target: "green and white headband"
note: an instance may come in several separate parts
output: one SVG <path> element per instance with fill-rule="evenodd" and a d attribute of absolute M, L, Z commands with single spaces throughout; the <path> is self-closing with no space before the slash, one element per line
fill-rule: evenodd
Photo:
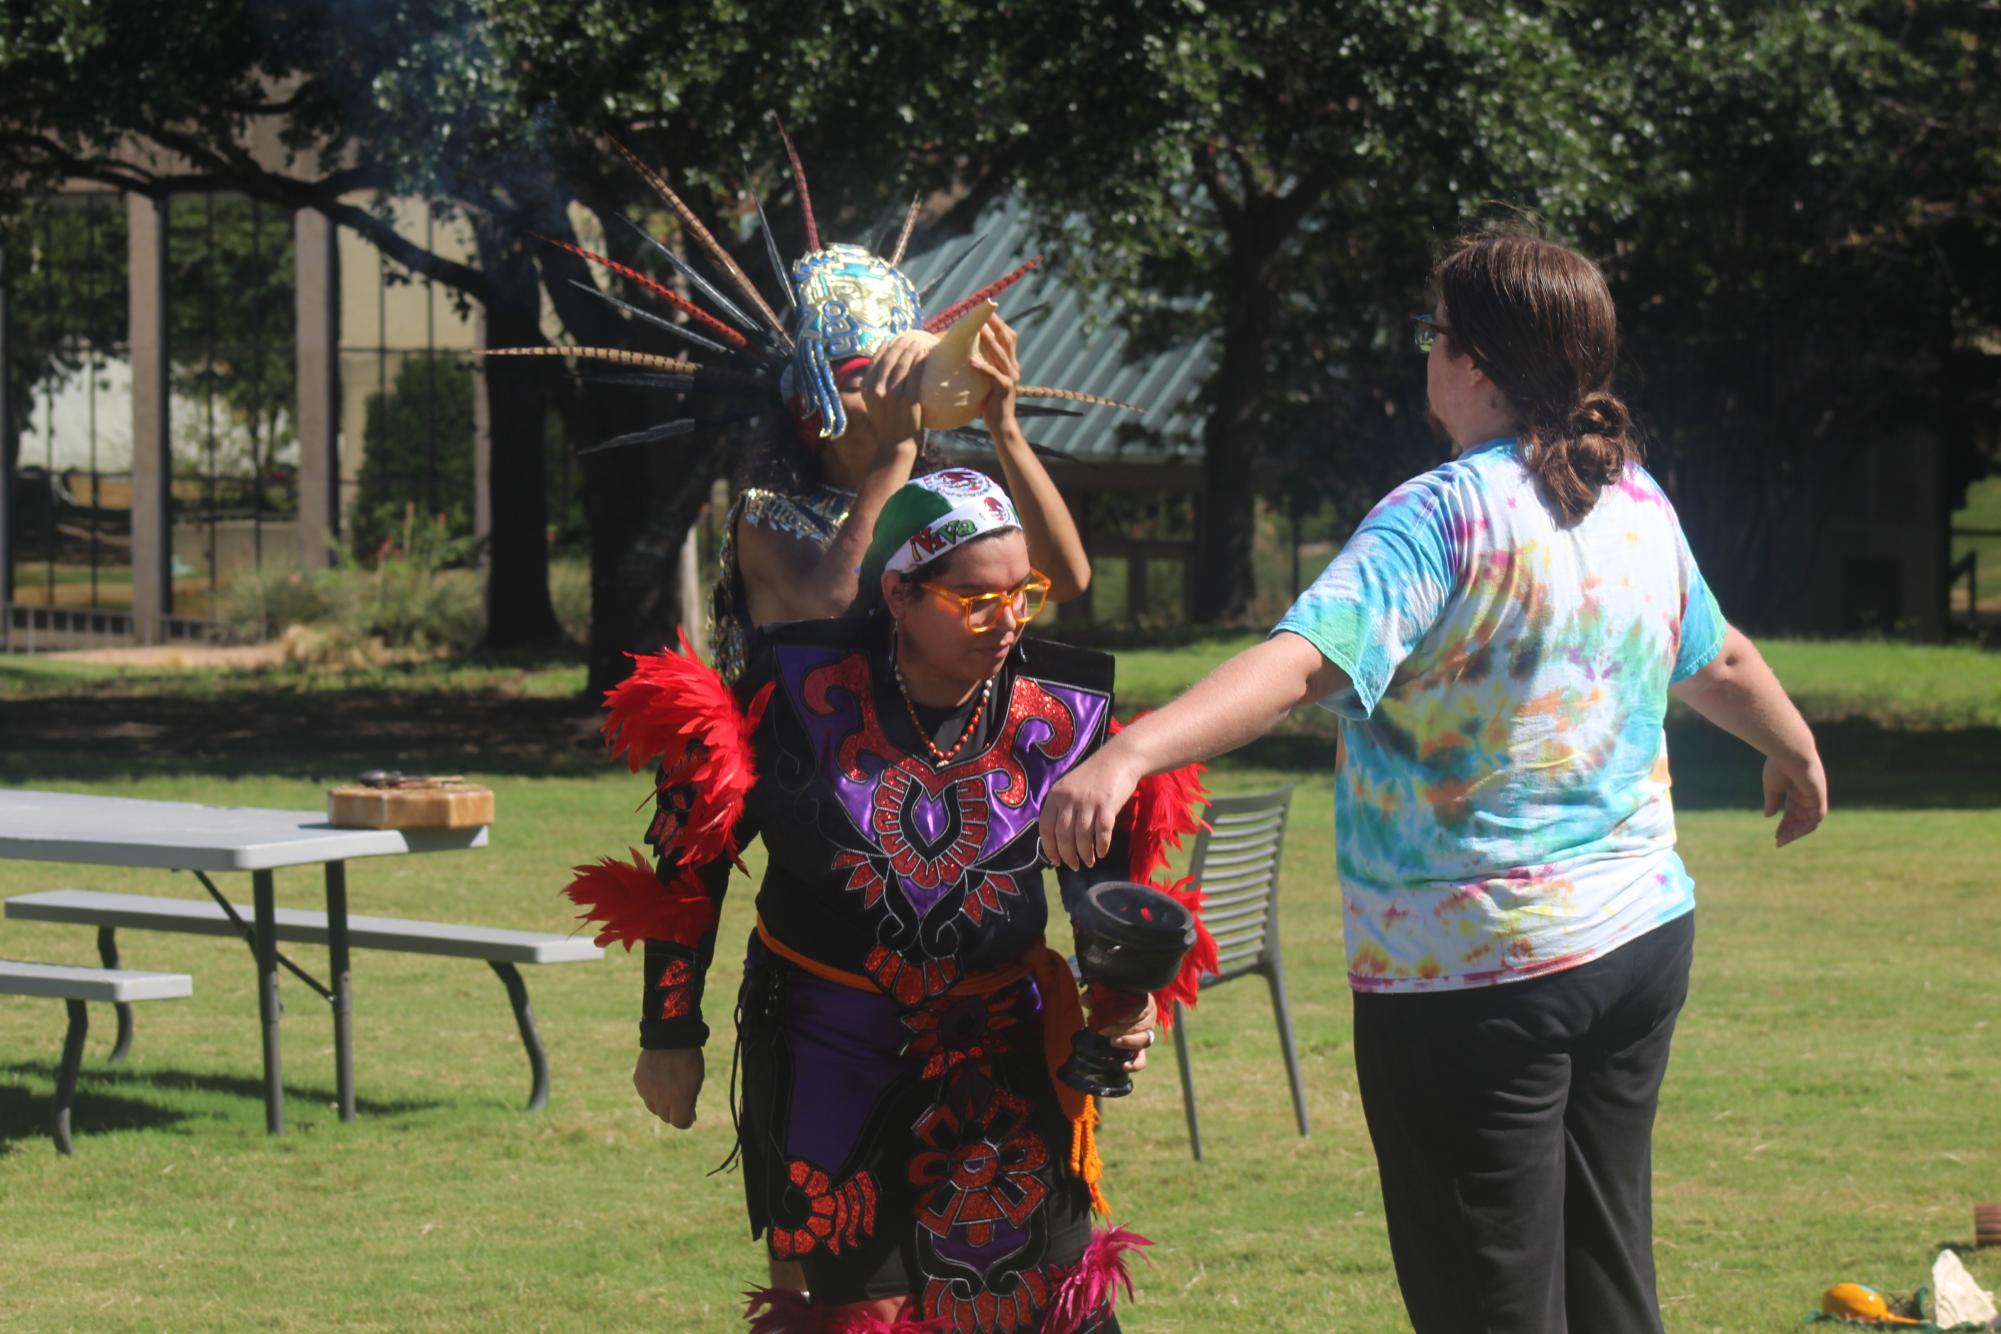
<path fill-rule="evenodd" d="M 874 536 L 860 571 L 865 583 L 887 572 L 904 572 L 944 556 L 961 545 L 992 532 L 1021 528 L 1018 516 L 1006 493 L 988 475 L 969 468 L 948 468 L 912 480 L 896 492 L 885 505 L 877 521 Z"/>

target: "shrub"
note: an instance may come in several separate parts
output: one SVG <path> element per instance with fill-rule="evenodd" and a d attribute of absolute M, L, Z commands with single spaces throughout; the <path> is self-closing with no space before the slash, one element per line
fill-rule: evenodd
<path fill-rule="evenodd" d="M 483 588 L 477 572 L 459 567 L 468 557 L 472 539 L 450 535 L 447 517 L 440 513 L 427 522 L 418 520 L 414 504 L 406 505 L 401 528 L 380 540 L 372 569 L 346 558 L 323 576 L 332 592 L 331 617 L 355 634 L 380 638 L 390 648 L 467 650 L 476 644 L 484 631 Z"/>
<path fill-rule="evenodd" d="M 221 589 L 216 612 L 235 637 L 253 642 L 278 638 L 288 627 L 322 620 L 331 614 L 335 602 L 321 571 L 305 570 L 294 564 L 272 563 L 257 567 L 246 567 L 233 574 Z"/>
<path fill-rule="evenodd" d="M 471 650 L 484 632 L 483 582 L 478 572 L 464 567 L 472 539 L 450 535 L 446 515 L 419 522 L 414 505 L 406 505 L 399 528 L 381 540 L 369 565 L 336 550 L 334 567 L 316 571 L 273 565 L 240 571 L 223 589 L 220 605 L 224 620 L 239 637 L 261 640 L 282 638 L 318 647 L 308 656 L 336 660 L 370 658 L 382 650 Z M 309 635 L 290 636 L 295 627 L 309 627 Z M 588 592 L 586 575 L 584 622 L 588 624 Z"/>
<path fill-rule="evenodd" d="M 566 637 L 576 644 L 589 644 L 592 601 L 592 590 L 588 560 L 558 558 L 551 561 L 549 572 L 549 589 L 557 620 Z"/>
<path fill-rule="evenodd" d="M 471 368 L 448 354 L 410 355 L 398 368 L 391 386 L 368 395 L 360 443 L 362 451 L 355 501 L 348 522 L 353 554 L 362 558 L 397 539 L 405 510 L 418 506 L 426 514 L 442 515 L 453 538 L 469 535 L 473 527 L 474 483 L 474 385 Z"/>

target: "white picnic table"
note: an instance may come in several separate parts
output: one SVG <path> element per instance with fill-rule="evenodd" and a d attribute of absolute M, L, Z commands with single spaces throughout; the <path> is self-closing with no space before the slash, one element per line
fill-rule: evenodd
<path fill-rule="evenodd" d="M 341 1119 L 355 1118 L 351 1032 L 352 1000 L 345 862 L 356 858 L 479 848 L 488 844 L 488 828 L 385 830 L 337 828 L 329 824 L 323 811 L 282 810 L 0 788 L 0 859 L 191 871 L 234 919 L 234 913 L 206 872 L 250 872 L 255 921 L 246 928 L 258 969 L 268 1131 L 283 1132 L 278 976 L 280 963 L 274 870 L 285 867 L 323 865 L 331 987 L 322 987 L 286 960 L 282 961 L 329 999 L 334 1015 L 337 1084 Z M 107 933 L 99 932 L 107 968 L 118 966 Z"/>

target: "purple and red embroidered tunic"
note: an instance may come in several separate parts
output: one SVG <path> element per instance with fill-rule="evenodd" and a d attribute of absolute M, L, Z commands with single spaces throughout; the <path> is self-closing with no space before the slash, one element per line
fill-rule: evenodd
<path fill-rule="evenodd" d="M 1008 658 L 975 733 L 949 764 L 928 757 L 890 674 L 885 626 L 846 619 L 775 627 L 755 638 L 736 695 L 744 702 L 773 687 L 753 738 L 759 775 L 736 831 L 739 845 L 761 835 L 768 863 L 755 905 L 766 939 L 752 935 L 738 1007 L 741 1092 L 739 1127 L 749 1219 L 776 1257 L 803 1262 L 816 1304 L 916 1293 L 925 1316 L 959 1331 L 1033 1331 L 1090 1240 L 1091 1191 L 1070 1166 L 1071 1130 L 1047 1068 L 1043 1022 L 1049 973 L 1023 967 L 1040 950 L 1047 919 L 1036 818 L 1049 787 L 1104 741 L 1112 707 L 1110 657 L 1042 641 L 1026 641 Z M 703 1043 L 702 982 L 715 945 L 713 929 L 697 946 L 648 941 L 642 1044 L 650 1049 Z M 1121 846 L 1091 874 L 1058 873 L 1066 906 L 1096 879 L 1123 878 L 1129 859 Z M 670 788 L 647 835 L 657 850 L 672 846 L 687 806 Z M 952 711 L 919 711 L 919 720 L 947 747 L 965 728 L 971 704 Z M 724 858 L 696 870 L 697 880 L 719 903 L 730 865 Z M 1090 1329 L 1115 1329 L 1109 1310 Z"/>

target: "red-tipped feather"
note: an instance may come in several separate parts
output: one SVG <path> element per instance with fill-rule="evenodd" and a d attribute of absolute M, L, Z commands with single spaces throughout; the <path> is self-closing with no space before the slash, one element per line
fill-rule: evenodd
<path fill-rule="evenodd" d="M 698 658 L 682 632 L 681 650 L 634 656 L 633 674 L 606 694 L 610 716 L 601 729 L 614 756 L 624 756 L 634 772 L 657 761 L 666 771 L 661 784 L 689 792 L 688 810 L 675 837 L 662 850 L 683 865 L 697 865 L 738 854 L 734 830 L 756 777 L 752 737 L 770 698 L 771 683 L 759 691 L 746 711 L 739 708 L 733 692 Z"/>
<path fill-rule="evenodd" d="M 634 943 L 651 939 L 671 941 L 694 949 L 715 924 L 718 909 L 698 884 L 685 879 L 663 886 L 641 851 L 629 849 L 633 860 L 629 864 L 610 857 L 574 867 L 575 877 L 562 892 L 585 911 L 578 920 L 605 924 L 593 942 L 602 947 L 621 941 L 629 951 Z"/>
<path fill-rule="evenodd" d="M 774 110 L 771 117 L 780 135 L 791 166 L 803 216 L 805 245 L 808 252 L 818 251 L 821 247 L 817 225 L 812 206 L 803 164 L 780 118 Z"/>
<path fill-rule="evenodd" d="M 1169 867 L 1168 849 L 1180 850 L 1183 837 L 1209 828 L 1199 813 L 1210 798 L 1201 778 L 1207 767 L 1198 763 L 1141 779 L 1119 818 L 1117 828 L 1129 834 L 1129 879 L 1148 884 Z M 1110 733 L 1115 736 L 1124 727 L 1115 719 L 1110 722 Z"/>
<path fill-rule="evenodd" d="M 749 1334 L 818 1334 L 829 1329 L 826 1308 L 815 1308 L 804 1293 L 780 1288 L 760 1288 L 747 1292 L 745 1318 L 749 1323 Z"/>
<path fill-rule="evenodd" d="M 725 340 L 730 346 L 740 349 L 748 348 L 748 340 L 739 332 L 649 276 L 624 264 L 572 243 L 531 233 L 543 242 L 563 249 L 602 266 L 624 278 L 638 284 L 676 309 L 685 313 L 702 324 L 705 330 Z"/>
<path fill-rule="evenodd" d="M 613 146 L 674 212 L 684 228 L 685 234 L 707 253 L 709 257 L 782 339 L 790 341 L 783 324 L 747 276 L 687 204 L 670 188 L 665 179 L 616 139 L 611 139 Z"/>
<path fill-rule="evenodd" d="M 748 1334 L 949 1334 L 950 1322 L 942 1318 L 920 1319 L 911 1311 L 891 1318 L 859 1313 L 848 1313 L 812 1304 L 805 1294 L 778 1288 L 758 1288 L 745 1294 L 748 1299 L 745 1317 L 749 1324 Z"/>
<path fill-rule="evenodd" d="M 924 326 L 925 331 L 936 333 L 950 326 L 968 311 L 983 302 L 992 298 L 1016 283 L 1039 264 L 1041 256 L 1035 256 L 1008 274 L 926 320 Z"/>
<path fill-rule="evenodd" d="M 1127 1228 L 1117 1226 L 1094 1233 L 1079 1261 L 1054 1289 L 1040 1328 L 1043 1334 L 1077 1334 L 1115 1305 L 1121 1287 L 1130 1301 L 1134 1293 L 1125 1255 L 1152 1244 L 1151 1240 Z"/>
<path fill-rule="evenodd" d="M 1202 976 L 1220 972 L 1218 948 L 1213 936 L 1202 920 L 1203 890 L 1187 875 L 1169 886 L 1154 882 L 1151 887 L 1175 899 L 1190 911 L 1194 918 L 1196 941 L 1184 959 L 1176 977 L 1166 986 L 1153 993 L 1160 1025 L 1164 1029 L 1171 1028 L 1177 1003 L 1191 1010 L 1196 1007 Z"/>

